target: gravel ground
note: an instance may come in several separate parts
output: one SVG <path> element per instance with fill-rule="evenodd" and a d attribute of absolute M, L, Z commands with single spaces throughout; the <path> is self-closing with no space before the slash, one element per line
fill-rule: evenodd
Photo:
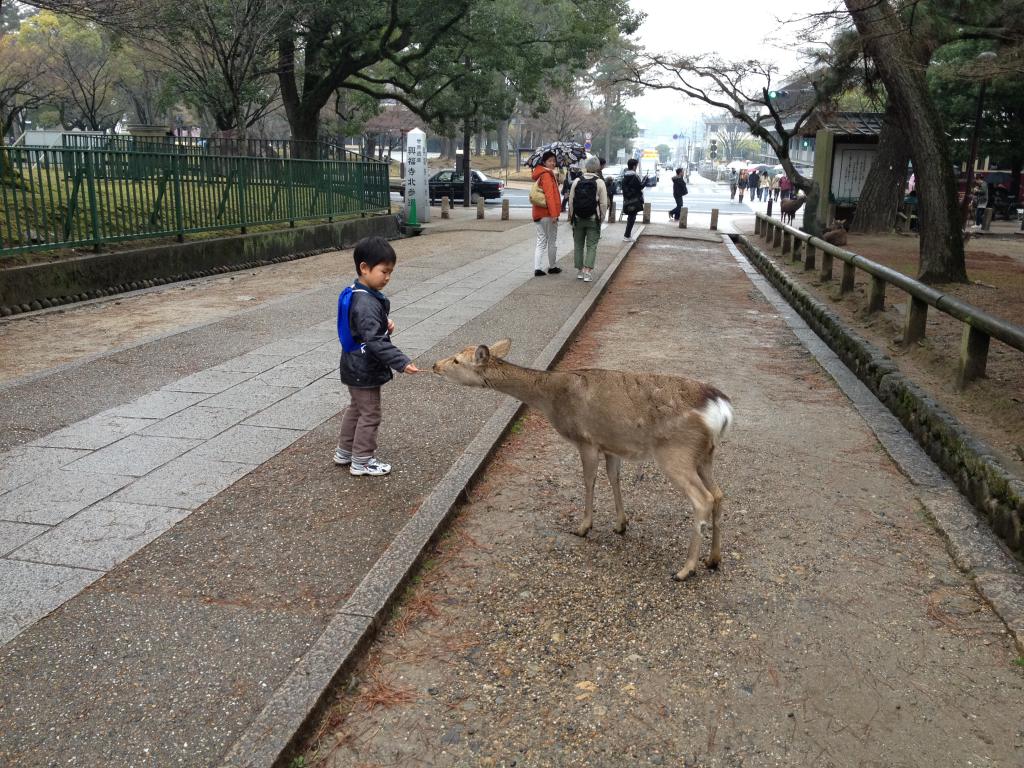
<path fill-rule="evenodd" d="M 848 403 L 720 246 L 644 238 L 631 254 L 563 364 L 682 373 L 710 381 L 732 397 L 739 422 L 723 443 L 715 472 L 726 494 L 722 568 L 677 585 L 668 577 L 683 561 L 691 511 L 653 465 L 625 465 L 622 483 L 631 525 L 624 538 L 614 534 L 608 483 L 599 479 L 595 527 L 586 541 L 570 535 L 583 504 L 578 457 L 535 412 L 518 423 L 366 656 L 345 681 L 298 764 L 321 766 L 803 766 L 1017 766 L 1024 763 L 1024 669 L 1001 623 L 953 565 L 908 482 Z"/>

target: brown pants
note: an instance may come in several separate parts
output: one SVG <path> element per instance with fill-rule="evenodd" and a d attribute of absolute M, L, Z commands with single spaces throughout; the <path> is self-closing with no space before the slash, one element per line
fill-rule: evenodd
<path fill-rule="evenodd" d="M 339 451 L 350 454 L 353 461 L 361 465 L 374 456 L 377 448 L 377 435 L 382 416 L 381 401 L 381 388 L 357 388 L 349 387 L 350 402 L 343 415 L 338 444 Z"/>

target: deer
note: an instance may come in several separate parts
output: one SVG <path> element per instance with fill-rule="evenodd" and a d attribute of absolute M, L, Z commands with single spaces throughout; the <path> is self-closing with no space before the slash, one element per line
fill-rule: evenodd
<path fill-rule="evenodd" d="M 799 197 L 786 200 L 780 201 L 780 216 L 783 223 L 792 223 L 795 218 L 795 214 L 806 201 L 806 197 Z"/>
<path fill-rule="evenodd" d="M 831 244 L 837 246 L 843 246 L 847 245 L 847 231 L 845 227 L 846 220 L 833 220 L 826 228 L 821 238 Z"/>
<path fill-rule="evenodd" d="M 599 461 L 603 454 L 617 517 L 614 532 L 623 535 L 629 522 L 624 509 L 619 479 L 622 462 L 653 459 L 676 488 L 686 496 L 694 508 L 693 528 L 685 563 L 672 577 L 682 582 L 696 572 L 704 528 L 711 526 L 711 550 L 704 564 L 710 570 L 717 569 L 721 561 L 720 549 L 722 504 L 724 496 L 713 475 L 712 466 L 716 446 L 735 419 L 730 399 L 712 385 L 681 376 L 598 369 L 547 371 L 518 366 L 504 359 L 512 345 L 508 338 L 489 345 L 468 346 L 453 356 L 435 361 L 432 372 L 461 385 L 493 389 L 509 395 L 540 411 L 563 438 L 575 445 L 581 457 L 584 486 L 584 519 L 572 533 L 585 538 L 592 528 L 594 491 Z"/>

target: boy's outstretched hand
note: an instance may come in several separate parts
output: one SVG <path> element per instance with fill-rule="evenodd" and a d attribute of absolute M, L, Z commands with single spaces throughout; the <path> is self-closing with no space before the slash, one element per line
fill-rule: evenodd
<path fill-rule="evenodd" d="M 393 334 L 395 331 L 395 325 L 393 321 L 388 317 L 387 326 L 387 330 L 389 334 Z"/>
<path fill-rule="evenodd" d="M 412 362 L 406 365 L 403 371 L 403 373 L 409 374 L 413 374 L 421 372 Z"/>

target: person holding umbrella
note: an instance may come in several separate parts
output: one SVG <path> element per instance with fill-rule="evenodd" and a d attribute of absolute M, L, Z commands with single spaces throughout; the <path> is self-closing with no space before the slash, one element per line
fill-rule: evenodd
<path fill-rule="evenodd" d="M 555 151 L 547 150 L 542 155 L 539 163 L 533 169 L 532 176 L 535 186 L 543 193 L 544 205 L 538 204 L 539 200 L 531 189 L 532 212 L 537 232 L 534 276 L 545 276 L 544 266 L 545 256 L 547 263 L 547 274 L 558 274 L 562 270 L 555 265 L 558 220 L 561 212 L 561 199 L 558 182 L 554 170 L 557 164 Z"/>

